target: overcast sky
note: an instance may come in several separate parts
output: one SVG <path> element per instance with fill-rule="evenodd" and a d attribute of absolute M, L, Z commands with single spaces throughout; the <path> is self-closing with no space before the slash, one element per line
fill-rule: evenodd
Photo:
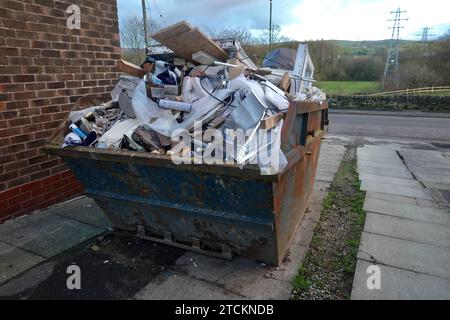
<path fill-rule="evenodd" d="M 420 34 L 423 27 L 428 26 L 433 27 L 432 34 L 440 35 L 450 28 L 450 0 L 428 0 L 424 1 L 412 0 L 273 0 L 273 23 L 281 26 L 283 34 L 296 40 L 334 39 L 345 40 L 374 40 L 390 38 L 392 32 L 388 29 L 392 22 L 388 22 L 390 11 L 400 8 L 408 12 L 404 15 L 410 19 L 404 23 L 405 27 L 401 32 L 402 39 L 418 39 L 417 34 Z M 269 0 L 147 0 L 151 17 L 158 24 L 162 26 L 169 25 L 184 20 L 205 30 L 216 30 L 229 26 L 246 28 L 256 34 L 260 30 L 267 28 L 269 23 Z M 141 0 L 118 0 L 120 22 L 132 13 L 142 16 Z M 159 11 L 163 15 L 164 21 L 159 15 Z"/>

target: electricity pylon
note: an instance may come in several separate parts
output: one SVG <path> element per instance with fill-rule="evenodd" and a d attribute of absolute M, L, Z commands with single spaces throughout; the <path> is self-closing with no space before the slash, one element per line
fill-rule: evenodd
<path fill-rule="evenodd" d="M 416 36 L 421 36 L 421 38 L 423 54 L 424 57 L 427 58 L 430 56 L 430 43 L 429 43 L 432 37 L 436 36 L 435 35 L 430 33 L 430 31 L 433 29 L 430 27 L 424 27 L 422 30 L 422 34 L 420 34 Z"/>
<path fill-rule="evenodd" d="M 401 18 L 401 14 L 407 13 L 399 8 L 397 10 L 390 13 L 391 15 L 395 15 L 395 19 L 390 19 L 387 21 L 393 21 L 393 26 L 389 28 L 392 29 L 392 34 L 388 49 L 385 67 L 382 84 L 382 89 L 384 92 L 385 83 L 393 77 L 394 79 L 395 85 L 398 91 L 399 85 L 398 73 L 399 67 L 399 59 L 400 37 L 400 29 L 405 28 L 401 24 L 402 21 L 408 21 L 408 18 Z"/>

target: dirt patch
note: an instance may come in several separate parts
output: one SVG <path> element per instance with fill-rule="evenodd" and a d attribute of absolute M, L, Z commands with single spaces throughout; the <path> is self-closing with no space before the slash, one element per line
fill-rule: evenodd
<path fill-rule="evenodd" d="M 51 259 L 56 264 L 49 277 L 35 286 L 14 296 L 2 297 L 4 299 L 132 299 L 134 295 L 159 274 L 167 271 L 169 266 L 174 265 L 176 260 L 186 251 L 179 249 L 154 243 L 131 236 L 124 236 L 113 234 L 109 234 L 86 242 L 62 254 Z M 67 269 L 72 263 L 80 267 L 81 273 L 81 290 L 68 290 L 66 283 L 68 278 Z"/>
<path fill-rule="evenodd" d="M 294 282 L 294 287 L 292 299 L 307 300 L 332 299 L 350 299 L 354 272 L 356 265 L 357 252 L 365 220 L 365 213 L 363 209 L 365 194 L 360 188 L 360 184 L 356 168 L 356 148 L 350 145 L 331 186 L 329 192 L 323 203 L 321 217 L 316 229 L 305 259 Z"/>

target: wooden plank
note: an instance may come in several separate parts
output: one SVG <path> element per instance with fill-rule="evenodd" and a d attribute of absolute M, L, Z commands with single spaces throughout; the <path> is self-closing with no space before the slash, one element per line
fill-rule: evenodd
<path fill-rule="evenodd" d="M 305 113 L 322 110 L 324 109 L 328 109 L 328 102 L 326 101 L 322 101 L 322 105 L 316 102 L 310 101 L 302 101 L 300 102 L 294 102 L 295 105 L 296 103 L 297 108 L 297 112 L 298 114 Z"/>
<path fill-rule="evenodd" d="M 144 76 L 145 72 L 142 68 L 129 62 L 123 60 L 119 60 L 117 67 L 120 72 L 126 73 L 133 76 L 141 78 Z"/>
<path fill-rule="evenodd" d="M 229 58 L 226 52 L 206 35 L 196 28 L 194 28 L 185 21 L 182 21 L 174 25 L 168 27 L 152 35 L 152 38 L 156 40 L 173 51 L 177 56 L 182 57 L 189 61 L 194 62 L 192 58 L 192 54 L 199 51 L 203 51 L 216 58 L 221 61 L 225 61 Z"/>
<path fill-rule="evenodd" d="M 285 113 L 281 112 L 262 120 L 261 123 L 261 129 L 269 130 L 276 126 L 285 116 Z"/>
<path fill-rule="evenodd" d="M 169 39 L 176 36 L 180 34 L 191 30 L 192 28 L 186 21 L 182 21 L 167 27 L 157 32 L 152 34 L 151 37 L 156 40 L 159 41 L 159 39 Z"/>
<path fill-rule="evenodd" d="M 282 78 L 280 82 L 280 88 L 284 90 L 284 92 L 288 92 L 290 88 L 291 82 L 291 80 L 288 72 L 286 72 Z"/>

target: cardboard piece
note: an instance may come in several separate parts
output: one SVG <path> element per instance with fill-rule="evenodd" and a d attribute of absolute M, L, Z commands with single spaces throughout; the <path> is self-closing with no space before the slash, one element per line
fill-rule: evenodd
<path fill-rule="evenodd" d="M 163 29 L 151 35 L 151 37 L 170 49 L 174 51 L 176 55 L 184 58 L 189 61 L 194 62 L 192 55 L 198 51 L 202 51 L 222 61 L 226 61 L 228 58 L 228 54 L 219 46 L 206 35 L 196 28 L 193 27 L 185 21 L 183 21 Z"/>
<path fill-rule="evenodd" d="M 227 63 L 238 65 L 238 67 L 229 67 L 228 70 L 229 79 L 232 80 L 236 78 L 242 74 L 244 74 L 247 67 L 238 60 L 239 59 L 233 58 L 235 59 L 228 60 Z"/>

